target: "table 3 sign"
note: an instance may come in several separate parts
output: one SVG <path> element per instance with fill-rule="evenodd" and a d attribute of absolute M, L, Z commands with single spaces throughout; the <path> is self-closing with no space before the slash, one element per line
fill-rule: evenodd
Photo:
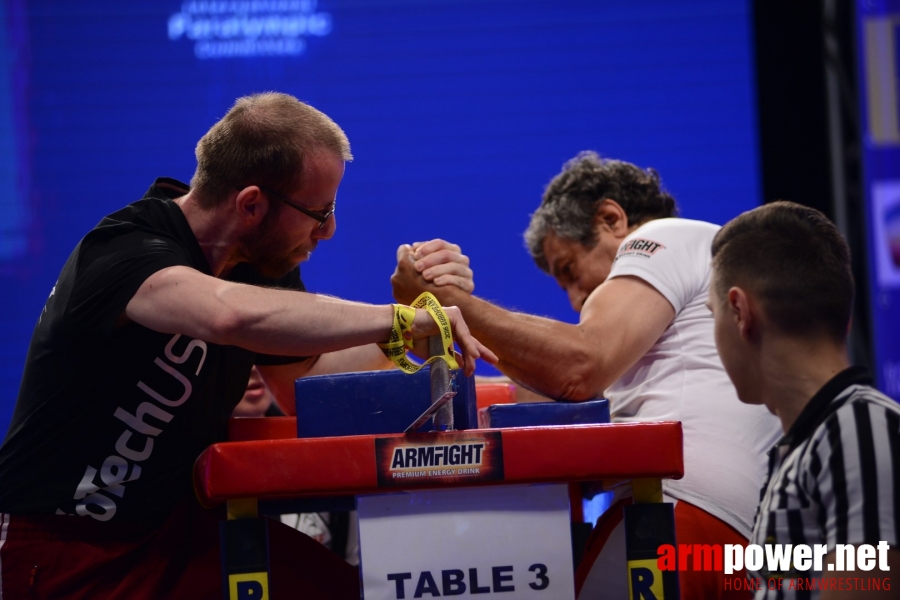
<path fill-rule="evenodd" d="M 468 579 L 465 571 L 460 569 L 442 569 L 436 578 L 431 571 L 421 571 L 414 589 L 410 586 L 410 595 L 407 595 L 407 581 L 414 579 L 412 572 L 387 574 L 387 579 L 396 583 L 396 600 L 412 598 L 458 596 L 466 594 L 486 594 L 516 591 L 518 584 L 520 589 L 524 588 L 523 582 L 515 582 L 514 566 L 493 566 L 479 577 L 479 568 L 468 568 Z M 546 590 L 550 585 L 547 566 L 536 562 L 527 569 L 532 575 L 526 585 L 534 590 Z M 479 579 L 487 584 L 481 586 Z"/>
<path fill-rule="evenodd" d="M 574 590 L 568 492 L 565 484 L 548 484 L 439 489 L 359 497 L 357 505 L 359 517 L 362 579 L 365 600 L 398 600 L 446 597 L 484 599 L 494 597 L 523 599 L 574 600 Z"/>

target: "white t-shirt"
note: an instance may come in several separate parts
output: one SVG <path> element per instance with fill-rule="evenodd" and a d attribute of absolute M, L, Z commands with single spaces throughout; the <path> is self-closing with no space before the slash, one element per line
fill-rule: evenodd
<path fill-rule="evenodd" d="M 781 435 L 780 421 L 763 406 L 752 406 L 741 403 L 722 365 L 715 346 L 713 317 L 706 305 L 710 279 L 711 243 L 719 227 L 705 222 L 674 218 L 652 220 L 629 235 L 620 247 L 609 277 L 635 276 L 650 284 L 664 296 L 675 309 L 676 317 L 652 348 L 630 369 L 606 391 L 613 422 L 681 421 L 684 435 L 684 477 L 679 480 L 663 480 L 665 494 L 695 505 L 719 518 L 749 537 L 767 466 L 766 453 Z"/>

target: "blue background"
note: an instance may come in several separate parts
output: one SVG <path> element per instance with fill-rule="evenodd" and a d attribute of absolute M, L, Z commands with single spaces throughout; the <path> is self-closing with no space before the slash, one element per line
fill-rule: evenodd
<path fill-rule="evenodd" d="M 884 72 L 870 72 L 865 56 L 866 33 L 862 23 L 869 19 L 893 19 L 893 47 L 887 50 L 894 54 L 895 72 L 890 74 L 895 92 L 895 102 L 900 96 L 900 4 L 900 0 L 879 0 L 875 2 L 858 1 L 858 51 L 860 71 L 861 121 L 863 133 L 862 155 L 864 160 L 863 181 L 869 233 L 873 230 L 875 219 L 884 219 L 883 215 L 875 214 L 872 195 L 873 184 L 886 181 L 900 182 L 900 143 L 883 144 L 874 142 L 869 112 L 868 84 L 868 79 L 887 76 Z M 871 313 L 876 385 L 883 391 L 900 402 L 900 287 L 883 285 L 878 281 L 874 234 L 869 234 L 868 242 L 870 277 L 867 283 L 872 298 Z M 900 103 L 894 106 L 896 118 L 900 121 Z"/>
<path fill-rule="evenodd" d="M 622 2 L 591 0 L 319 0 L 316 11 L 330 15 L 330 32 L 305 37 L 305 52 L 295 56 L 199 59 L 189 38 L 170 39 L 167 23 L 185 7 L 173 0 L 90 1 L 6 0 L 0 31 L 0 384 L 0 432 L 7 430 L 33 325 L 70 250 L 102 216 L 140 197 L 157 175 L 188 180 L 194 171 L 193 145 L 240 95 L 271 89 L 290 93 L 326 112 L 347 131 L 355 155 L 338 194 L 337 236 L 321 245 L 302 273 L 309 289 L 380 304 L 391 301 L 389 280 L 398 244 L 440 237 L 459 243 L 472 260 L 478 294 L 506 306 L 574 321 L 576 316 L 553 281 L 533 267 L 520 238 L 546 184 L 566 160 L 585 149 L 658 169 L 685 216 L 720 223 L 760 203 L 750 5 L 744 0 Z"/>

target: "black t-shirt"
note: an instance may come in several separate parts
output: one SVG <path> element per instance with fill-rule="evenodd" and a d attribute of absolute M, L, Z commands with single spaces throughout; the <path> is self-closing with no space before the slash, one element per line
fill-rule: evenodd
<path fill-rule="evenodd" d="M 208 263 L 181 209 L 172 199 L 187 193 L 188 187 L 174 179 L 159 178 L 142 199 L 103 219 L 75 248 L 62 270 L 34 329 L 11 426 L 0 451 L 0 512 L 27 514 L 64 514 L 90 516 L 100 521 L 158 523 L 180 499 L 191 492 L 192 463 L 209 444 L 224 440 L 228 418 L 244 392 L 252 365 L 297 362 L 300 357 L 268 357 L 234 346 L 221 346 L 180 335 L 159 333 L 132 322 L 118 327 L 115 323 L 136 291 L 149 275 L 167 267 L 185 265 L 210 275 Z M 227 278 L 231 281 L 303 290 L 298 268 L 280 280 L 266 280 L 247 265 L 238 265 Z"/>

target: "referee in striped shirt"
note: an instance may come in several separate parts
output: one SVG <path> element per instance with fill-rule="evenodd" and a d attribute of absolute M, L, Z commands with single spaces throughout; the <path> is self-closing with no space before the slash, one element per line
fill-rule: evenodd
<path fill-rule="evenodd" d="M 851 314 L 854 285 L 847 246 L 835 227 L 818 211 L 789 202 L 774 202 L 741 215 L 721 228 L 712 245 L 713 265 L 709 304 L 715 318 L 715 339 L 721 358 L 742 402 L 764 405 L 781 420 L 785 435 L 770 452 L 768 480 L 763 487 L 750 544 L 763 546 L 763 561 L 759 569 L 747 568 L 756 599 L 900 598 L 900 547 L 900 405 L 871 387 L 864 368 L 849 366 L 846 340 Z M 768 564 L 765 545 L 823 545 L 821 570 L 800 570 L 796 561 Z M 880 548 L 868 570 L 861 569 L 855 547 L 865 544 Z M 835 563 L 837 549 L 841 550 L 845 571 Z"/>

